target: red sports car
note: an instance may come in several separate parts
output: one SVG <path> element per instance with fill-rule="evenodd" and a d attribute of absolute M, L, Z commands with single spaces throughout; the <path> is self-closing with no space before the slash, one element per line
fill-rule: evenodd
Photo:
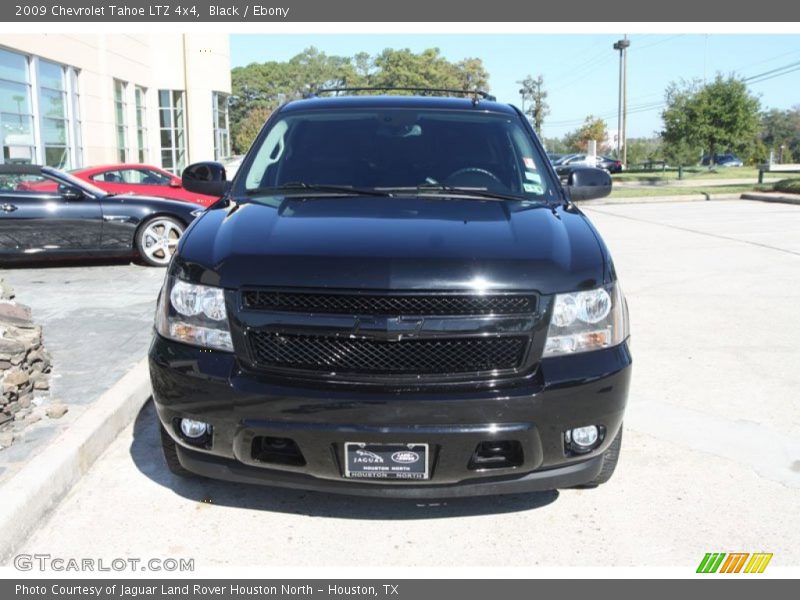
<path fill-rule="evenodd" d="M 208 206 L 218 199 L 216 197 L 189 192 L 182 187 L 180 178 L 158 167 L 142 164 L 115 164 L 109 165 L 77 169 L 69 172 L 74 176 L 89 182 L 107 192 L 113 194 L 135 194 L 160 197 L 176 200 L 190 202 L 203 206 Z M 27 184 L 28 189 L 48 191 L 48 186 L 55 189 L 55 184 L 51 182 Z"/>

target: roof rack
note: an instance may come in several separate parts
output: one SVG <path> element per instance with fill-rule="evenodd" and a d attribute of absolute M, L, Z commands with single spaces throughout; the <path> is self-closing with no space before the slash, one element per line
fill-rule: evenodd
<path fill-rule="evenodd" d="M 474 102 L 483 99 L 489 101 L 496 101 L 496 97 L 483 90 L 469 90 L 442 88 L 412 87 L 380 86 L 374 87 L 344 87 L 322 88 L 305 94 L 303 98 L 314 98 L 322 94 L 332 93 L 338 96 L 341 93 L 348 93 L 374 91 L 397 91 L 416 92 L 423 96 L 432 95 L 455 95 L 472 96 Z"/>

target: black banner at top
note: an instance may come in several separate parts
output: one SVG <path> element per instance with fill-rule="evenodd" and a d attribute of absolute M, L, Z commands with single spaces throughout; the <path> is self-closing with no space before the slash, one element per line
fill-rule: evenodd
<path fill-rule="evenodd" d="M 800 3 L 783 0 L 761 0 L 757 3 L 740 0 L 697 2 L 693 0 L 671 0 L 667 2 L 649 2 L 641 0 L 570 0 L 562 3 L 549 0 L 494 0 L 490 2 L 472 0 L 218 0 L 9 0 L 0 4 L 0 17 L 5 22 L 258 22 L 780 22 L 800 21 Z"/>

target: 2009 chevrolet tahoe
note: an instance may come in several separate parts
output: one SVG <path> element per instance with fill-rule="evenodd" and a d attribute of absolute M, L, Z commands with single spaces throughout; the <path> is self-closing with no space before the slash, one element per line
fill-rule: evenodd
<path fill-rule="evenodd" d="M 341 94 L 290 101 L 271 115 L 231 183 L 219 163 L 197 163 L 183 172 L 186 189 L 223 196 L 188 227 L 170 264 L 159 299 L 149 365 L 167 465 L 178 474 L 351 494 L 415 498 L 495 494 L 601 484 L 610 479 L 618 459 L 631 370 L 627 308 L 610 255 L 598 233 L 573 201 L 608 195 L 612 185 L 606 171 L 576 167 L 562 187 L 528 121 L 519 110 L 478 92 L 458 96 Z"/>

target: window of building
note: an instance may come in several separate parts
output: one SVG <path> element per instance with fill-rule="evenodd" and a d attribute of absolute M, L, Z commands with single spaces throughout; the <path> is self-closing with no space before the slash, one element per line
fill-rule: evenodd
<path fill-rule="evenodd" d="M 185 166 L 186 158 L 185 119 L 185 95 L 183 91 L 177 90 L 159 90 L 159 121 L 160 125 L 161 167 L 175 174 L 180 174 Z"/>
<path fill-rule="evenodd" d="M 61 65 L 43 60 L 39 60 L 37 74 L 38 88 L 39 92 L 38 97 L 42 140 L 45 164 L 62 168 L 67 168 L 71 167 L 70 154 L 71 143 L 69 129 L 68 99 L 64 69 Z"/>
<path fill-rule="evenodd" d="M 146 163 L 148 157 L 147 134 L 146 103 L 146 89 L 140 86 L 136 86 L 134 91 L 135 101 L 136 123 L 137 153 L 137 160 L 141 163 Z"/>
<path fill-rule="evenodd" d="M 116 129 L 116 136 L 117 158 L 119 162 L 127 162 L 129 153 L 128 144 L 127 107 L 127 83 L 119 80 L 114 79 L 114 86 L 115 121 Z"/>
<path fill-rule="evenodd" d="M 33 163 L 35 159 L 35 144 L 33 124 L 33 113 L 29 63 L 27 56 L 0 50 L 0 135 L 3 150 L 2 163 Z"/>
<path fill-rule="evenodd" d="M 231 155 L 230 146 L 229 119 L 228 105 L 229 95 L 218 92 L 212 92 L 214 140 L 214 156 L 215 160 L 221 160 L 227 158 Z"/>
<path fill-rule="evenodd" d="M 74 68 L 31 56 L 0 49 L 0 143 L 2 147 L 0 162 L 22 164 L 41 163 L 61 168 L 75 168 L 82 166 L 82 145 L 81 141 L 78 84 L 78 71 Z"/>

